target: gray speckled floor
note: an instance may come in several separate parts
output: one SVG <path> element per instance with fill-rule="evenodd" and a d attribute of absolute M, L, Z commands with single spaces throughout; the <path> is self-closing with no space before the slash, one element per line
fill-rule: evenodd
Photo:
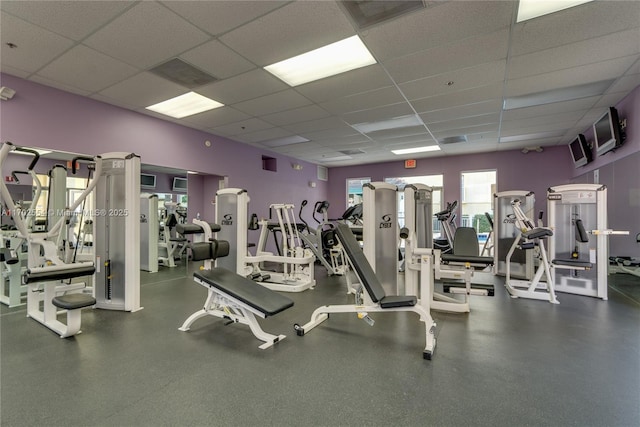
<path fill-rule="evenodd" d="M 372 328 L 351 314 L 336 315 L 304 337 L 296 336 L 291 325 L 306 322 L 314 308 L 322 304 L 351 302 L 340 278 L 326 278 L 319 267 L 317 289 L 290 295 L 296 306 L 277 316 L 260 321 L 266 331 L 288 335 L 285 340 L 268 350 L 258 350 L 259 343 L 244 325 L 224 326 L 221 320 L 209 317 L 196 322 L 189 333 L 177 331 L 184 319 L 203 306 L 206 290 L 192 281 L 183 269 L 163 269 L 157 274 L 142 273 L 142 311 L 131 313 L 83 310 L 83 334 L 64 340 L 25 316 L 25 308 L 1 309 L 1 426 L 109 426 L 390 425 L 475 425 L 640 426 L 640 303 L 610 288 L 609 302 L 559 293 L 560 305 L 509 298 L 503 288 L 498 288 L 495 297 L 473 297 L 471 314 L 461 315 L 433 313 L 437 323 L 437 346 L 433 361 L 423 361 L 424 327 L 414 314 L 398 313 L 375 314 L 376 324 Z"/>

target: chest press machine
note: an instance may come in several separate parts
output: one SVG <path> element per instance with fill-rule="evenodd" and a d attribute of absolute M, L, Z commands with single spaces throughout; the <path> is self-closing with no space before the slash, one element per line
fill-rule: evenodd
<path fill-rule="evenodd" d="M 10 211 L 15 213 L 14 220 L 20 237 L 25 240 L 28 246 L 28 266 L 22 280 L 27 287 L 27 316 L 39 322 L 64 338 L 80 333 L 81 321 L 80 309 L 96 304 L 96 299 L 91 295 L 79 293 L 77 285 L 64 285 L 61 281 L 93 275 L 96 269 L 92 261 L 65 263 L 60 257 L 57 242 L 58 236 L 68 215 L 62 215 L 48 231 L 36 234 L 28 229 L 26 220 L 19 213 L 3 180 L 0 183 L 0 192 Z M 65 210 L 68 213 L 74 212 L 95 187 L 101 176 L 102 158 L 98 156 L 92 159 L 95 164 L 94 177 L 72 206 Z M 34 155 L 34 159 L 29 167 L 32 172 L 39 158 L 39 154 L 35 151 L 19 147 L 9 142 L 5 142 L 0 149 L 0 165 L 4 163 L 9 153 L 15 150 Z M 67 319 L 66 324 L 58 320 L 58 308 L 66 311 Z M 78 159 L 73 159 L 74 168 Z"/>
<path fill-rule="evenodd" d="M 275 335 L 265 332 L 257 321 L 256 316 L 262 318 L 275 315 L 293 306 L 293 301 L 283 295 L 261 286 L 250 280 L 222 267 L 212 267 L 216 260 L 229 255 L 229 241 L 212 239 L 213 231 L 220 231 L 220 226 L 195 219 L 192 224 L 180 224 L 176 226 L 178 232 L 183 235 L 202 234 L 204 241 L 191 244 L 192 260 L 205 262 L 202 270 L 194 273 L 194 281 L 208 289 L 207 297 L 203 309 L 197 311 L 187 318 L 179 330 L 184 331 L 189 331 L 193 323 L 203 317 L 212 316 L 227 320 L 227 324 L 240 323 L 248 326 L 256 338 L 264 342 L 259 348 L 265 349 L 284 339 L 286 335 Z"/>

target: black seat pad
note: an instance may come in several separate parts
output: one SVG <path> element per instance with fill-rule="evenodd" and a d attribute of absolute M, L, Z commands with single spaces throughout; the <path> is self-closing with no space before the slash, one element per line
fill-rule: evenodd
<path fill-rule="evenodd" d="M 474 256 L 460 255 L 446 254 L 442 254 L 441 259 L 446 262 L 468 262 L 477 264 L 492 265 L 494 261 L 493 257 Z"/>
<path fill-rule="evenodd" d="M 96 299 L 90 295 L 78 293 L 73 294 L 69 294 L 55 297 L 52 300 L 52 304 L 57 307 L 68 310 L 72 310 L 90 306 L 96 304 Z"/>
<path fill-rule="evenodd" d="M 380 302 L 380 307 L 384 309 L 385 308 L 406 307 L 411 306 L 415 306 L 417 302 L 417 297 L 411 295 L 409 296 L 385 296 Z"/>
<path fill-rule="evenodd" d="M 584 261 L 576 259 L 554 259 L 553 261 L 552 259 L 552 264 L 559 265 L 575 267 L 591 268 L 592 264 L 588 261 Z"/>
<path fill-rule="evenodd" d="M 205 270 L 194 273 L 194 277 L 198 278 L 210 286 L 219 290 L 232 297 L 237 299 L 267 316 L 274 315 L 287 309 L 295 304 L 292 300 L 276 292 L 262 286 L 253 281 L 224 268 L 217 267 L 210 270 Z"/>

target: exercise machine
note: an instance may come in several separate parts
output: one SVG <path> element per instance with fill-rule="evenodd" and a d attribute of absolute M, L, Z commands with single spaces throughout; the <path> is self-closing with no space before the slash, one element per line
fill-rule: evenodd
<path fill-rule="evenodd" d="M 197 311 L 187 318 L 178 330 L 189 331 L 193 323 L 203 317 L 212 316 L 224 319 L 227 325 L 238 323 L 247 325 L 256 338 L 264 342 L 258 348 L 266 349 L 283 340 L 286 335 L 275 335 L 265 332 L 257 321 L 256 316 L 262 318 L 275 315 L 293 306 L 293 301 L 286 297 L 264 287 L 256 286 L 255 282 L 226 269 L 221 267 L 213 267 L 214 263 L 233 253 L 229 249 L 229 242 L 212 238 L 214 230 L 220 231 L 221 227 L 210 224 L 194 218 L 192 225 L 179 225 L 181 234 L 202 234 L 204 241 L 190 244 L 193 261 L 205 261 L 202 269 L 194 274 L 194 281 L 207 289 L 207 297 L 203 309 Z"/>
<path fill-rule="evenodd" d="M 394 295 L 402 295 L 398 282 L 399 260 L 399 231 L 398 222 L 397 193 L 398 189 L 395 185 L 382 182 L 372 182 L 363 185 L 363 248 L 364 254 L 387 294 Z"/>
<path fill-rule="evenodd" d="M 176 267 L 175 259 L 181 257 L 182 248 L 186 243 L 186 239 L 178 236 L 175 229 L 176 225 L 182 222 L 178 210 L 178 204 L 174 202 L 164 202 L 166 214 L 161 229 L 161 238 L 158 244 L 158 263 L 164 266 L 171 268 Z"/>
<path fill-rule="evenodd" d="M 512 200 L 519 199 L 519 208 L 527 218 L 533 218 L 535 214 L 535 193 L 530 191 L 514 190 L 495 193 L 493 206 L 494 212 L 493 232 L 494 240 L 494 274 L 500 276 L 506 276 L 506 256 L 512 246 L 518 228 L 514 227 L 516 220 L 513 210 Z M 516 247 L 511 256 L 509 270 L 512 278 L 531 280 L 534 273 L 534 251 L 521 249 Z"/>
<path fill-rule="evenodd" d="M 159 260 L 158 253 L 158 232 L 159 228 L 158 211 L 158 197 L 156 194 L 142 193 L 140 195 L 140 266 L 141 270 L 147 271 L 153 273 L 158 272 L 158 264 Z"/>
<path fill-rule="evenodd" d="M 437 249 L 446 254 L 452 252 L 453 248 L 455 232 L 457 227 L 455 222 L 456 216 L 455 212 L 458 204 L 457 200 L 450 203 L 448 201 L 445 209 L 434 214 L 440 225 L 440 237 L 434 240 L 434 249 Z"/>
<path fill-rule="evenodd" d="M 349 305 L 331 305 L 321 306 L 312 313 L 310 321 L 303 325 L 295 324 L 294 329 L 298 336 L 303 336 L 327 320 L 330 314 L 339 313 L 354 313 L 372 327 L 375 323 L 368 313 L 381 312 L 411 312 L 416 313 L 425 325 L 425 347 L 423 351 L 423 359 L 432 359 L 436 343 L 435 332 L 436 324 L 431 316 L 427 302 L 429 299 L 426 286 L 421 297 L 425 301 L 419 301 L 416 295 L 395 295 L 387 294 L 383 285 L 364 254 L 358 242 L 348 226 L 344 224 L 336 224 L 336 234 L 344 249 L 349 263 L 356 273 L 362 285 L 356 296 L 356 303 Z M 428 266 L 426 271 L 432 270 Z"/>
<path fill-rule="evenodd" d="M 570 184 L 550 187 L 547 194 L 549 225 L 554 231 L 554 239 L 550 242 L 549 254 L 553 262 L 552 271 L 557 291 L 595 297 L 608 300 L 607 279 L 609 259 L 608 237 L 612 235 L 628 235 L 628 231 L 615 231 L 607 228 L 607 187 L 599 184 Z M 559 263 L 554 260 L 559 258 L 565 262 Z"/>
<path fill-rule="evenodd" d="M 253 279 L 271 290 L 290 292 L 298 292 L 315 287 L 314 269 L 315 257 L 311 251 L 303 247 L 298 230 L 295 225 L 294 206 L 289 204 L 272 204 L 271 209 L 276 215 L 279 229 L 283 232 L 281 244 L 282 255 L 274 254 L 266 250 L 267 238 L 270 233 L 267 220 L 259 220 L 260 234 L 255 256 L 249 253 L 247 240 L 248 218 L 247 212 L 249 200 L 249 196 L 246 190 L 236 188 L 220 189 L 216 194 L 216 221 L 222 229 L 216 233 L 219 239 L 231 242 L 236 242 L 236 248 L 226 257 L 217 260 L 217 266 L 226 268 L 242 276 Z M 274 263 L 276 268 L 267 270 L 263 263 Z"/>
<path fill-rule="evenodd" d="M 328 215 L 329 202 L 325 201 L 319 201 L 315 203 L 312 216 L 318 225 L 313 229 L 305 220 L 302 215 L 302 210 L 307 204 L 307 200 L 303 200 L 298 215 L 301 221 L 305 224 L 306 232 L 300 233 L 300 237 L 304 243 L 306 248 L 309 248 L 315 256 L 327 270 L 329 275 L 343 275 L 345 271 L 345 262 L 342 249 L 339 245 L 333 229 L 333 225 L 329 222 Z M 316 214 L 322 215 L 322 220 L 317 220 Z"/>
<path fill-rule="evenodd" d="M 102 177 L 96 185 L 95 202 L 94 233 L 96 240 L 94 244 L 96 267 L 94 285 L 97 308 L 133 312 L 143 309 L 140 305 L 140 158 L 133 153 L 114 152 L 101 155 Z"/>
<path fill-rule="evenodd" d="M 28 265 L 22 280 L 27 286 L 27 316 L 37 321 L 64 338 L 80 333 L 81 321 L 81 309 L 96 304 L 96 298 L 81 291 L 85 284 L 63 284 L 66 280 L 93 275 L 95 271 L 94 263 L 90 261 L 67 263 L 59 256 L 59 249 L 56 243 L 57 237 L 63 226 L 65 214 L 45 232 L 35 233 L 28 229 L 27 223 L 14 204 L 6 184 L 3 179 L 0 183 L 0 194 L 13 216 L 20 238 L 24 239 L 28 247 Z M 68 214 L 75 211 L 96 186 L 101 178 L 102 158 L 98 156 L 90 160 L 95 163 L 95 174 L 87 187 L 70 207 L 65 210 Z M 10 151 L 21 151 L 35 156 L 28 169 L 32 173 L 40 155 L 35 151 L 16 146 L 9 142 L 5 142 L 0 149 L 0 165 L 3 165 Z M 66 312 L 66 323 L 57 320 L 59 308 Z M 41 186 L 34 172 L 36 186 Z M 74 166 L 78 159 L 71 161 Z"/>
<path fill-rule="evenodd" d="M 556 297 L 551 269 L 544 243 L 546 239 L 554 235 L 552 230 L 541 225 L 536 226 L 526 215 L 520 207 L 520 199 L 515 198 L 511 203 L 513 211 L 516 234 L 505 260 L 506 271 L 505 276 L 505 287 L 512 298 L 524 298 L 540 300 L 547 300 L 555 305 L 559 303 Z M 538 265 L 532 280 L 516 279 L 511 276 L 511 258 L 517 248 L 523 250 L 535 251 Z M 543 276 L 546 281 L 542 281 Z"/>

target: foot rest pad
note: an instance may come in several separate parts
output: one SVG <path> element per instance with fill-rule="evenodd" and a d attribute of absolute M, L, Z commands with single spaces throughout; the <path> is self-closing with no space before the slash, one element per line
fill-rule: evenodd
<path fill-rule="evenodd" d="M 57 307 L 62 309 L 71 310 L 77 309 L 94 305 L 96 304 L 96 299 L 89 295 L 77 293 L 75 294 L 71 294 L 60 296 L 54 297 L 52 300 L 52 304 Z"/>

